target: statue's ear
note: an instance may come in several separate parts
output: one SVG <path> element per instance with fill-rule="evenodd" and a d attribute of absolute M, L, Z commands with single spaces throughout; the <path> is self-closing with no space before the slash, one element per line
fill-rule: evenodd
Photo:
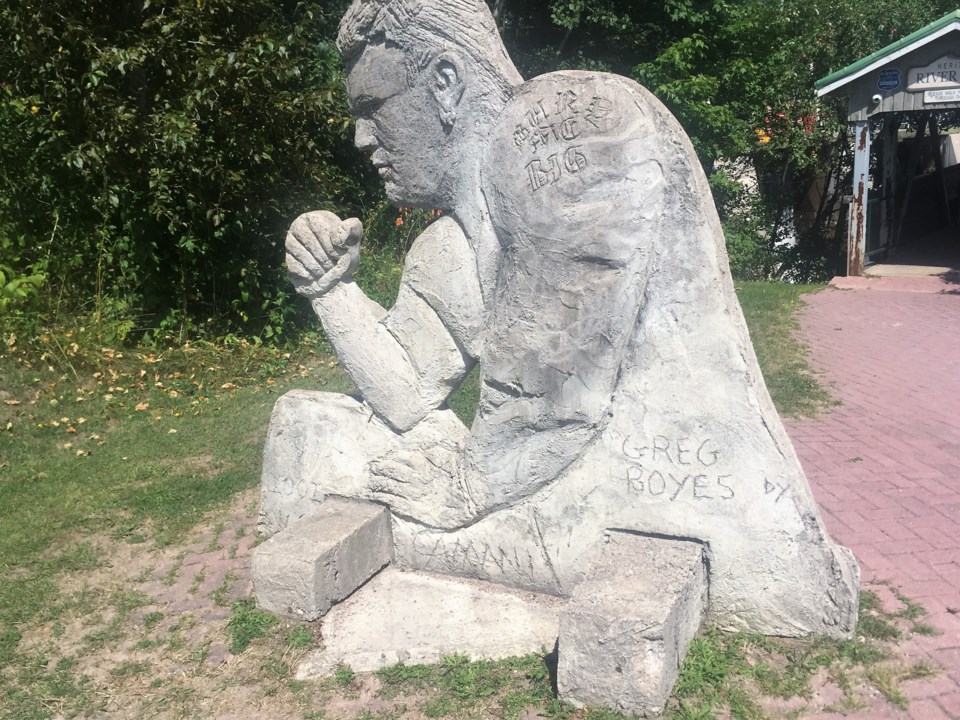
<path fill-rule="evenodd" d="M 457 56 L 451 53 L 442 53 L 433 64 L 433 92 L 438 106 L 440 121 L 448 130 L 452 128 L 457 119 L 457 109 L 463 96 L 465 87 L 464 82 L 463 64 Z"/>

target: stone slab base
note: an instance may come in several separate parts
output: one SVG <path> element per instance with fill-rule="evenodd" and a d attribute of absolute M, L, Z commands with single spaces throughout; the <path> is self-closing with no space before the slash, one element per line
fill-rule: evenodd
<path fill-rule="evenodd" d="M 329 676 L 340 663 L 356 671 L 369 672 L 400 662 L 407 664 L 432 664 L 456 653 L 468 654 L 472 659 L 498 659 L 554 649 L 559 630 L 559 614 L 564 601 L 559 598 L 511 589 L 485 582 L 457 579 L 388 567 L 347 600 L 333 607 L 322 621 L 323 647 L 306 658 L 297 671 L 298 680 Z"/>
<path fill-rule="evenodd" d="M 329 498 L 312 513 L 291 524 L 256 548 L 253 553 L 252 572 L 257 603 L 263 609 L 280 615 L 311 621 L 318 619 L 334 604 L 346 598 L 393 559 L 393 546 L 389 510 L 375 503 Z"/>
<path fill-rule="evenodd" d="M 577 706 L 606 707 L 627 715 L 659 716 L 675 684 L 683 658 L 707 611 L 708 581 L 702 545 L 695 543 L 651 538 L 614 532 L 591 576 L 575 589 L 572 599 L 562 611 L 558 653 L 558 688 L 561 699 Z"/>

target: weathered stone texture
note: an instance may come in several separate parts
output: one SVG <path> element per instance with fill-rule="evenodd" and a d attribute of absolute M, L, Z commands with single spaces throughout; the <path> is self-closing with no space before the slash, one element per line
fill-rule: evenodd
<path fill-rule="evenodd" d="M 300 519 L 256 548 L 253 555 L 252 572 L 258 606 L 268 611 L 298 619 L 312 621 L 324 615 L 331 606 L 347 597 L 392 560 L 393 550 L 389 513 L 383 506 L 370 503 L 330 498 L 311 515 Z"/>
<path fill-rule="evenodd" d="M 561 613 L 558 649 L 558 688 L 561 699 L 577 706 L 607 707 L 628 715 L 653 716 L 661 713 L 677 679 L 683 658 L 706 614 L 708 580 L 703 547 L 696 543 L 658 539 L 614 533 L 609 539 L 601 559 L 588 578 L 575 589 L 572 599 Z"/>
<path fill-rule="evenodd" d="M 483 0 L 357 0 L 349 9 L 338 39 L 346 59 L 348 91 L 357 109 L 357 145 L 369 153 L 396 205 L 443 208 L 443 216 L 416 239 L 407 256 L 397 303 L 388 310 L 371 301 L 352 280 L 363 228 L 325 212 L 307 213 L 290 226 L 287 262 L 298 290 L 309 297 L 361 399 L 296 391 L 280 398 L 271 424 L 264 461 L 262 529 L 277 532 L 331 495 L 374 500 L 390 506 L 397 559 L 402 565 L 569 597 L 599 559 L 608 530 L 699 540 L 710 553 L 710 621 L 724 627 L 787 636 L 850 636 L 857 620 L 859 569 L 851 553 L 828 537 L 801 467 L 766 389 L 731 281 L 723 234 L 704 172 L 685 132 L 663 105 L 644 88 L 625 78 L 602 73 L 564 71 L 523 81 L 512 67 Z M 475 365 L 480 364 L 480 407 L 469 431 L 445 403 Z"/>
<path fill-rule="evenodd" d="M 323 647 L 305 659 L 296 673 L 299 679 L 321 677 L 331 674 L 341 662 L 358 671 L 370 672 L 400 662 L 407 664 L 436 663 L 453 654 L 466 654 L 474 659 L 498 659 L 529 654 L 555 645 L 562 601 L 557 598 L 519 591 L 491 584 L 387 568 L 355 595 L 332 609 L 324 620 Z"/>

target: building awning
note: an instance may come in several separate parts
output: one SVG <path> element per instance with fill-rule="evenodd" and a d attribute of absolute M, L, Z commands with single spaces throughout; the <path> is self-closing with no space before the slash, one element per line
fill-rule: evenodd
<path fill-rule="evenodd" d="M 858 61 L 815 82 L 818 96 L 827 95 L 915 50 L 920 47 L 936 39 L 955 31 L 960 31 L 960 10 L 957 10 Z"/>

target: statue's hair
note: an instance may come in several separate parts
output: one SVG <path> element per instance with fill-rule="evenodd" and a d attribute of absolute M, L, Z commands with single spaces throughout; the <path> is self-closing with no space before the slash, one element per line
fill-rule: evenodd
<path fill-rule="evenodd" d="M 340 23 L 337 46 L 348 64 L 371 42 L 391 43 L 403 50 L 407 58 L 408 75 L 411 79 L 428 65 L 435 56 L 446 50 L 457 49 L 507 87 L 521 80 L 504 48 L 494 19 L 484 0 L 354 0 Z"/>

